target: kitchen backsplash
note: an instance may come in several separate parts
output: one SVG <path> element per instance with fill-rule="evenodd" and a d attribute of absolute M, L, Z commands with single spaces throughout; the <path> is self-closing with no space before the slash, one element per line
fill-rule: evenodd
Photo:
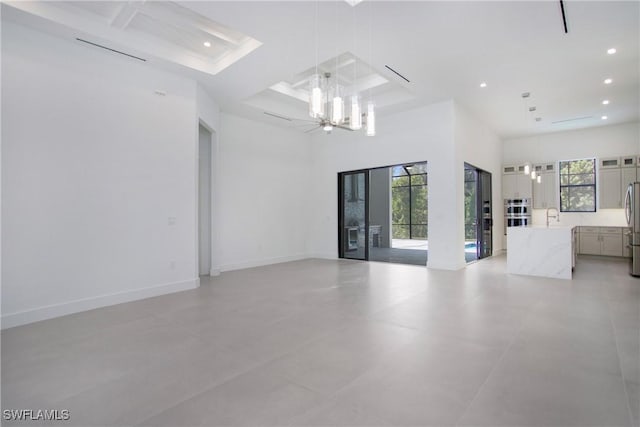
<path fill-rule="evenodd" d="M 560 222 L 558 223 L 553 219 L 549 219 L 557 225 L 576 226 L 615 226 L 626 227 L 627 225 L 624 209 L 601 209 L 596 212 L 574 213 L 560 213 Z M 534 225 L 546 225 L 546 209 L 534 209 L 532 215 L 532 221 Z"/>

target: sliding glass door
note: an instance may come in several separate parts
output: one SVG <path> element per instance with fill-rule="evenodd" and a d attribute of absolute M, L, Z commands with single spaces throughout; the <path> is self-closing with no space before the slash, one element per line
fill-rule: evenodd
<path fill-rule="evenodd" d="M 465 179 L 464 183 L 465 207 L 465 258 L 467 262 L 473 261 L 491 256 L 492 252 L 492 229 L 493 225 L 492 214 L 491 175 L 490 173 L 465 163 Z"/>
<path fill-rule="evenodd" d="M 339 173 L 339 228 L 338 232 L 339 238 L 339 257 L 362 260 L 368 260 L 369 256 L 369 240 L 367 237 L 369 234 L 369 203 L 368 199 L 369 189 L 369 171 L 354 171 L 354 172 Z"/>

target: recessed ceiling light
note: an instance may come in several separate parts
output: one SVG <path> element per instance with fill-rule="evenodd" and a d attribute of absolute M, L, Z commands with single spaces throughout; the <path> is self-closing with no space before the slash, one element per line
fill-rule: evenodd
<path fill-rule="evenodd" d="M 603 120 L 607 120 L 608 118 L 608 116 L 604 115 L 600 118 Z"/>
<path fill-rule="evenodd" d="M 608 105 L 610 101 L 606 99 L 602 101 L 603 106 L 604 105 Z"/>
<path fill-rule="evenodd" d="M 608 78 L 604 80 L 604 84 L 610 84 L 614 81 L 610 78 Z"/>
<path fill-rule="evenodd" d="M 211 43 L 208 41 L 206 41 L 203 43 L 205 47 L 211 47 Z"/>
<path fill-rule="evenodd" d="M 487 87 L 487 83 L 486 82 L 482 82 L 480 85 L 481 88 L 483 88 Z"/>
<path fill-rule="evenodd" d="M 610 55 L 614 54 L 618 51 L 614 48 L 611 48 L 607 50 L 607 53 Z"/>

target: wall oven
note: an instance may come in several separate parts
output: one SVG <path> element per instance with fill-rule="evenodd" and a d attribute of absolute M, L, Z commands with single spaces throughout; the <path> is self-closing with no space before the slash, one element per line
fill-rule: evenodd
<path fill-rule="evenodd" d="M 504 204 L 504 213 L 505 217 L 504 226 L 504 233 L 506 236 L 508 227 L 526 227 L 532 225 L 531 212 L 531 199 L 505 199 Z"/>
<path fill-rule="evenodd" d="M 531 210 L 530 199 L 505 199 L 505 215 L 520 215 L 531 216 Z"/>

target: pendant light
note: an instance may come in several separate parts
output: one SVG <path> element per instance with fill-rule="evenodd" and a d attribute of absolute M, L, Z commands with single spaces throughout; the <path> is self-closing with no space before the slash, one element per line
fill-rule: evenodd
<path fill-rule="evenodd" d="M 322 87 L 323 85 L 323 81 L 322 77 L 318 74 L 314 74 L 310 79 L 310 92 L 309 113 L 312 118 L 324 118 L 325 114 L 325 105 Z"/>
<path fill-rule="evenodd" d="M 334 84 L 332 89 L 331 122 L 335 125 L 339 125 L 343 123 L 345 117 L 343 92 L 339 82 L 339 67 L 338 46 L 336 43 L 335 50 L 335 61 Z M 334 31 L 337 35 L 338 31 L 338 2 L 335 2 L 335 8 L 336 18 L 334 21 L 335 26 Z"/>
<path fill-rule="evenodd" d="M 353 94 L 351 97 L 351 109 L 350 122 L 349 124 L 351 129 L 358 130 L 362 128 L 362 114 L 359 95 Z"/>
<path fill-rule="evenodd" d="M 367 136 L 376 136 L 375 119 L 375 105 L 371 98 L 371 88 L 369 88 L 369 99 L 367 104 L 367 108 L 366 125 L 367 125 L 366 132 Z M 370 2 L 369 15 L 369 50 L 370 72 L 373 72 L 372 66 L 373 62 L 372 45 L 372 34 L 373 6 L 373 2 Z"/>
<path fill-rule="evenodd" d="M 344 120 L 344 100 L 342 96 L 342 87 L 336 84 L 334 88 L 334 91 L 332 103 L 332 122 L 335 124 L 341 124 Z"/>
<path fill-rule="evenodd" d="M 362 113 L 360 99 L 356 89 L 357 87 L 357 68 L 358 62 L 356 58 L 354 62 L 354 72 L 350 100 L 350 110 L 349 127 L 353 130 L 360 130 L 362 127 Z M 355 8 L 352 8 L 353 26 L 353 51 L 356 52 L 357 34 L 356 17 Z"/>
<path fill-rule="evenodd" d="M 367 105 L 366 130 L 366 136 L 376 136 L 375 121 L 375 107 L 374 103 L 370 100 Z"/>
<path fill-rule="evenodd" d="M 318 0 L 315 3 L 315 53 L 316 59 L 315 64 L 315 74 L 312 75 L 309 81 L 309 115 L 313 118 L 325 118 L 325 101 L 323 95 L 323 78 L 318 72 Z"/>

